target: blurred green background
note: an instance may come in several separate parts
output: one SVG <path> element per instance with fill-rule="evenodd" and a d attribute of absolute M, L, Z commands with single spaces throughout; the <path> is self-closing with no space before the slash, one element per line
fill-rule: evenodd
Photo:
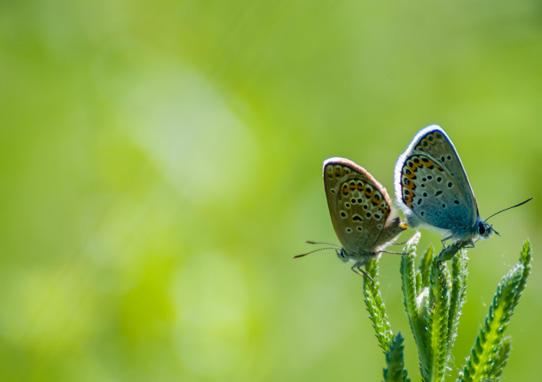
<path fill-rule="evenodd" d="M 484 241 L 471 251 L 470 285 L 455 354 L 456 366 L 462 365 L 500 276 L 516 261 L 523 239 L 532 238 L 535 251 L 534 272 L 509 330 L 514 348 L 505 376 L 508 381 L 531 381 L 539 358 L 542 279 L 537 255 L 542 249 L 542 187 L 540 165 L 542 158 L 542 6 L 536 0 L 510 2 L 470 1 L 373 2 L 356 0 L 200 1 L 21 1 L 0 2 L 1 223 L 0 228 L 0 381 L 379 381 L 384 362 L 362 303 L 359 278 L 329 252 L 293 262 L 291 255 L 307 250 L 304 239 L 336 241 L 328 215 L 321 178 L 321 161 L 334 155 L 347 156 L 370 170 L 391 192 L 393 164 L 418 129 L 439 122 L 454 140 L 469 174 L 483 216 L 532 195 L 533 202 L 492 221 L 503 236 Z M 409 372 L 417 379 L 416 353 L 402 306 L 397 256 L 384 256 L 381 261 L 382 282 L 394 329 L 405 333 Z M 424 232 L 423 245 L 439 244 L 439 235 Z"/>

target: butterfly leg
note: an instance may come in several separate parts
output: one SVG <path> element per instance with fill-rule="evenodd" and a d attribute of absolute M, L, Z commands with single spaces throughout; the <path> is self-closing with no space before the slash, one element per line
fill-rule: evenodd
<path fill-rule="evenodd" d="M 361 276 L 366 274 L 366 272 L 365 271 L 361 269 L 361 267 L 359 263 L 356 263 L 352 265 L 351 270 L 355 273 Z"/>
<path fill-rule="evenodd" d="M 407 252 L 396 252 L 390 251 L 382 250 L 377 252 L 378 254 L 383 253 L 391 254 L 395 255 L 399 255 L 404 256 L 402 255 L 407 255 Z"/>
<path fill-rule="evenodd" d="M 473 240 L 470 240 L 466 242 L 462 245 L 462 248 L 468 248 L 468 249 L 476 247 L 475 246 L 475 244 Z"/>
<path fill-rule="evenodd" d="M 372 281 L 374 281 L 370 275 L 362 268 L 364 264 L 364 262 L 356 262 L 351 268 L 353 272 L 359 275 L 361 275 L 367 278 Z"/>
<path fill-rule="evenodd" d="M 441 243 L 443 247 L 444 248 L 448 247 L 447 246 L 446 242 L 451 239 L 452 239 L 453 235 L 449 235 L 451 236 L 443 237 L 445 238 L 441 239 Z"/>

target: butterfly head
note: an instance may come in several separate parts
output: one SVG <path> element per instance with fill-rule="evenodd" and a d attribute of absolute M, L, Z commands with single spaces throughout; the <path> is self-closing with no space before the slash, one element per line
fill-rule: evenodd
<path fill-rule="evenodd" d="M 338 252 L 336 252 L 339 259 L 344 262 L 348 262 L 350 258 L 350 256 L 349 256 L 344 248 L 341 248 L 336 251 Z"/>
<path fill-rule="evenodd" d="M 484 239 L 488 238 L 494 233 L 498 233 L 493 227 L 492 225 L 484 221 L 480 220 L 477 225 L 477 232 L 480 237 L 480 238 Z"/>

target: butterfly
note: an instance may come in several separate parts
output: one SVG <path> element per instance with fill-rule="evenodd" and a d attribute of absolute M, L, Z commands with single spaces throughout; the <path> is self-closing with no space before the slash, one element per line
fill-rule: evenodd
<path fill-rule="evenodd" d="M 366 170 L 352 161 L 344 158 L 333 157 L 324 161 L 323 168 L 324 187 L 332 223 L 336 234 L 343 247 L 336 251 L 338 256 L 343 262 L 353 261 L 352 271 L 359 273 L 365 273 L 362 268 L 369 260 L 376 258 L 391 241 L 407 228 L 406 224 L 401 222 L 399 218 L 393 216 L 391 200 L 385 188 Z M 295 256 L 300 257 L 307 254 Z"/>
<path fill-rule="evenodd" d="M 475 197 L 464 168 L 457 152 L 451 140 L 442 128 L 436 125 L 431 125 L 418 132 L 406 150 L 398 159 L 395 170 L 395 188 L 397 201 L 407 217 L 408 224 L 413 227 L 423 224 L 433 227 L 445 232 L 447 236 L 442 240 L 443 244 L 450 239 L 473 247 L 475 240 L 488 238 L 494 233 L 499 234 L 487 220 L 499 213 L 526 203 L 532 198 L 513 206 L 500 211 L 492 215 L 485 220 L 481 219 Z"/>

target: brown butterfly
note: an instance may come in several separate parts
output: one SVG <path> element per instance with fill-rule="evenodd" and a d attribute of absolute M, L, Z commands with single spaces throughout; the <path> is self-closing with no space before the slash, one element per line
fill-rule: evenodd
<path fill-rule="evenodd" d="M 398 217 L 393 216 L 391 201 L 385 188 L 365 169 L 348 159 L 335 157 L 326 160 L 323 165 L 324 187 L 333 226 L 337 236 L 342 245 L 341 249 L 337 250 L 338 257 L 344 262 L 353 261 L 352 271 L 363 274 L 362 266 L 372 259 L 377 257 L 391 241 L 407 228 L 406 224 L 401 222 Z M 295 257 L 302 257 L 309 253 L 305 253 Z"/>

